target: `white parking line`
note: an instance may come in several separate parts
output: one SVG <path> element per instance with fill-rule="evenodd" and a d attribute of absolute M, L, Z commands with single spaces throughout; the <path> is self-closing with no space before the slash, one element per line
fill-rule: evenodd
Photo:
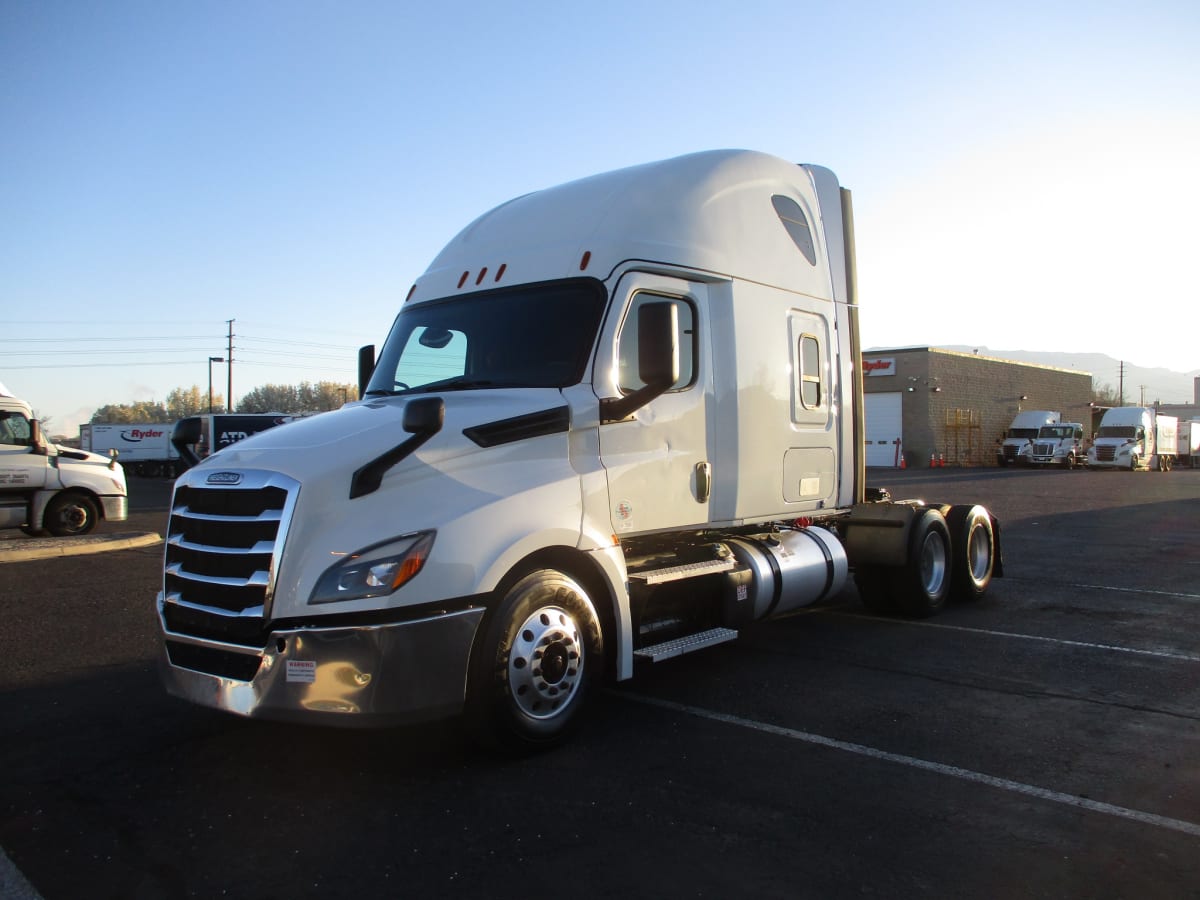
<path fill-rule="evenodd" d="M 1067 584 L 1066 587 L 1085 590 L 1106 591 L 1135 594 L 1143 594 L 1183 599 L 1185 600 L 1200 601 L 1200 595 L 1187 593 L 1152 590 L 1141 588 L 1126 588 L 1101 585 L 1079 584 Z"/>
<path fill-rule="evenodd" d="M 1055 803 L 1200 837 L 1200 825 L 1033 786 L 964 769 L 881 750 L 866 746 L 665 700 L 634 694 L 618 694 L 636 702 L 743 728 L 935 773 Z"/>
<path fill-rule="evenodd" d="M 967 627 L 927 621 L 919 621 L 900 619 L 882 619 L 878 617 L 826 609 L 821 611 L 837 616 L 860 619 L 877 622 L 883 621 L 890 624 L 958 631 L 1004 638 L 1044 642 L 1061 645 L 1161 658 L 1187 662 L 1200 662 L 1200 655 L 1164 650 L 1151 650 L 1033 635 Z"/>

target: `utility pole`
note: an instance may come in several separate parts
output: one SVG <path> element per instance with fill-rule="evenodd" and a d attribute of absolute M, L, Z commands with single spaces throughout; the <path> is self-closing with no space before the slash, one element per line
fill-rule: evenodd
<path fill-rule="evenodd" d="M 226 320 L 228 328 L 228 337 L 227 354 L 226 358 L 227 364 L 227 386 L 226 411 L 231 413 L 234 411 L 233 404 L 232 372 L 233 368 L 233 333 L 232 326 L 235 319 Z"/>
<path fill-rule="evenodd" d="M 1123 389 L 1124 375 L 1124 361 L 1122 360 L 1119 364 L 1119 405 L 1124 407 L 1124 393 Z"/>

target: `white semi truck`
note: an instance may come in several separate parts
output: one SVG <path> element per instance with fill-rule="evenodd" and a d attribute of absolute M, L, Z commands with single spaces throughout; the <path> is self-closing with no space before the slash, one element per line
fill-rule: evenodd
<path fill-rule="evenodd" d="M 124 471 L 114 457 L 60 447 L 46 440 L 28 403 L 11 395 L 0 384 L 0 529 L 19 528 L 31 535 L 76 536 L 92 532 L 100 518 L 122 522 L 127 516 L 127 485 Z"/>
<path fill-rule="evenodd" d="M 452 240 L 410 290 L 377 361 L 372 347 L 360 354 L 360 402 L 242 440 L 184 473 L 175 485 L 158 607 L 163 637 L 161 672 L 170 693 L 244 716 L 356 725 L 462 714 L 484 741 L 517 750 L 560 741 L 576 720 L 589 685 L 599 678 L 629 679 L 638 661 L 655 662 L 736 637 L 739 628 L 838 595 L 852 571 L 865 604 L 876 610 L 928 617 L 951 596 L 978 598 L 1002 568 L 999 525 L 984 507 L 900 501 L 865 487 L 863 405 L 850 197 L 829 170 L 747 151 L 712 151 L 611 172 L 517 198 L 478 218 Z M 183 447 L 195 442 L 198 423 L 183 421 L 174 438 Z"/>
<path fill-rule="evenodd" d="M 1067 469 L 1072 469 L 1087 464 L 1087 455 L 1084 443 L 1084 426 L 1080 423 L 1060 423 L 1041 426 L 1036 437 L 1033 441 L 1028 454 L 1028 462 L 1035 466 L 1057 466 Z"/>
<path fill-rule="evenodd" d="M 1040 410 L 1028 410 L 1017 413 L 997 449 L 997 464 L 1002 467 L 1014 464 L 1029 465 L 1032 461 L 1033 445 L 1043 426 L 1058 424 L 1061 420 L 1061 415 L 1058 411 Z"/>
<path fill-rule="evenodd" d="M 1099 468 L 1121 468 L 1133 471 L 1141 468 L 1168 471 L 1173 465 L 1177 450 L 1178 422 L 1177 418 L 1160 414 L 1153 408 L 1141 407 L 1115 407 L 1105 411 L 1092 446 L 1088 451 L 1089 465 Z"/>

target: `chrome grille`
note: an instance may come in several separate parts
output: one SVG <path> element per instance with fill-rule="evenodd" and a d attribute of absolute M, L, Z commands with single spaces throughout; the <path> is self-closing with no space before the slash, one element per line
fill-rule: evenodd
<path fill-rule="evenodd" d="M 252 471 L 236 473 L 242 477 L 236 485 L 184 481 L 176 487 L 168 527 L 164 566 L 163 616 L 168 630 L 174 634 L 252 646 L 264 646 L 276 570 L 299 485 L 291 479 L 274 473 Z"/>
<path fill-rule="evenodd" d="M 1096 457 L 1098 461 L 1111 461 L 1115 460 L 1116 448 L 1112 446 L 1101 446 L 1096 448 Z"/>
<path fill-rule="evenodd" d="M 1034 456 L 1050 456 L 1053 454 L 1054 444 L 1050 443 L 1037 443 L 1034 448 Z"/>

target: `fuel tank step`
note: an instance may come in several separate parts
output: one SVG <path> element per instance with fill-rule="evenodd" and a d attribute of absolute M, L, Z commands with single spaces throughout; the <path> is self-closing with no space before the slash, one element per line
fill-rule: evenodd
<path fill-rule="evenodd" d="M 662 568 L 639 571 L 629 573 L 629 581 L 637 581 L 647 585 L 654 585 L 696 577 L 730 571 L 738 565 L 733 556 L 723 559 L 708 560 Z"/>
<path fill-rule="evenodd" d="M 639 649 L 634 654 L 636 659 L 655 663 L 718 644 L 734 640 L 738 637 L 738 631 L 731 629 L 718 627 Z"/>

